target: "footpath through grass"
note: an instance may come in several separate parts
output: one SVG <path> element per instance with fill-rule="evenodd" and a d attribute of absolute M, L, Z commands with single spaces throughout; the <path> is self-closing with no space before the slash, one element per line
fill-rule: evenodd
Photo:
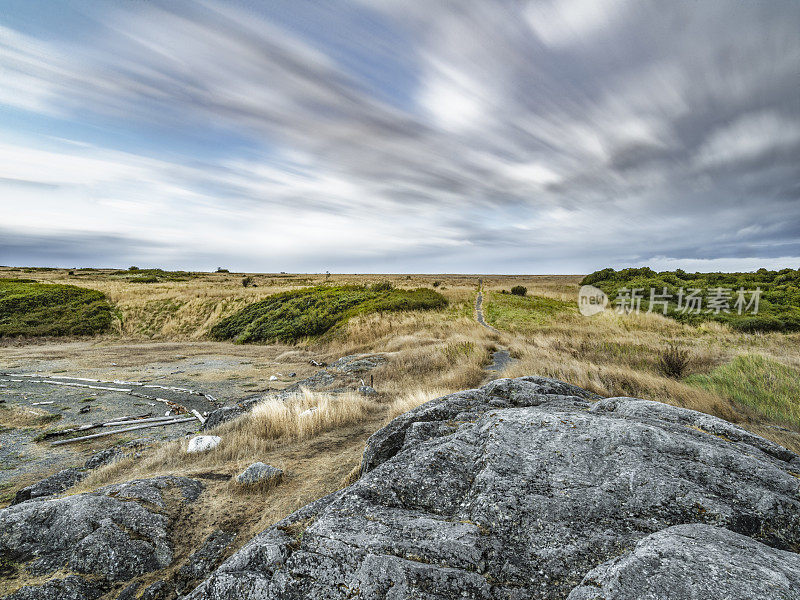
<path fill-rule="evenodd" d="M 29 279 L 0 279 L 0 336 L 45 336 L 90 335 L 108 331 L 112 320 L 112 309 L 102 292 L 70 285 L 38 283 Z"/>
<path fill-rule="evenodd" d="M 289 291 L 273 295 L 247 307 L 220 322 L 211 329 L 211 337 L 222 340 L 233 340 L 240 343 L 253 343 L 277 341 L 294 342 L 304 338 L 319 336 L 341 325 L 354 315 L 385 311 L 427 310 L 444 308 L 448 303 L 443 296 L 431 289 L 421 288 L 412 290 L 396 289 L 386 283 L 369 286 L 321 286 Z"/>
<path fill-rule="evenodd" d="M 714 392 L 735 402 L 748 406 L 775 421 L 781 422 L 800 429 L 800 371 L 757 354 L 739 355 L 728 363 L 718 367 L 706 375 L 691 375 L 685 381 L 690 384 Z"/>

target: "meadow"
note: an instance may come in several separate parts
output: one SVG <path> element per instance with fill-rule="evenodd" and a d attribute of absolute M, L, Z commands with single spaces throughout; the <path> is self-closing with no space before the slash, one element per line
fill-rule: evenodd
<path fill-rule="evenodd" d="M 103 292 L 111 307 L 112 321 L 108 331 L 91 338 L 42 339 L 9 337 L 0 340 L 0 361 L 74 356 L 83 373 L 102 378 L 118 373 L 107 366 L 127 356 L 132 364 L 123 375 L 133 377 L 153 360 L 170 360 L 175 354 L 225 356 L 251 361 L 238 371 L 210 369 L 197 384 L 245 376 L 267 382 L 271 373 L 305 369 L 303 377 L 315 372 L 307 359 L 329 362 L 350 354 L 381 353 L 389 360 L 372 371 L 377 396 L 306 390 L 287 402 L 265 399 L 249 414 L 211 431 L 224 439 L 217 448 L 207 453 L 185 454 L 186 439 L 157 444 L 138 458 L 128 458 L 94 471 L 69 493 L 91 490 L 103 484 L 163 474 L 219 477 L 204 480 L 207 489 L 177 545 L 177 552 L 188 552 L 214 529 L 236 530 L 243 541 L 300 507 L 357 479 L 365 440 L 390 419 L 433 398 L 480 385 L 497 376 L 545 375 L 573 383 L 603 396 L 631 396 L 657 400 L 725 418 L 800 453 L 800 415 L 797 410 L 800 385 L 800 332 L 744 332 L 718 321 L 684 322 L 657 314 L 618 314 L 611 310 L 590 318 L 578 313 L 576 298 L 583 276 L 367 275 L 199 273 L 144 283 L 129 273 L 111 270 L 5 270 L 0 275 Z M 309 288 L 335 289 L 323 306 L 335 307 L 338 294 L 355 294 L 361 299 L 419 297 L 436 300 L 435 305 L 401 306 L 399 310 L 366 310 L 359 302 L 333 314 L 342 316 L 320 336 L 254 336 L 255 345 L 212 340 L 215 325 L 226 323 L 233 341 L 245 330 L 233 327 L 250 308 L 256 316 L 276 315 L 275 294 L 294 308 Z M 243 489 L 224 479 L 240 472 L 256 459 L 284 469 L 282 484 L 270 489 Z M 487 372 L 494 351 L 506 349 L 513 359 L 502 372 Z M 477 324 L 474 307 L 480 279 L 484 295 L 484 315 L 495 331 Z M 679 373 L 664 369 L 664 358 L 677 348 L 686 357 Z M 31 414 L 35 422 L 19 422 L 16 414 L 4 413 L 3 426 L 47 427 Z M 509 293 L 514 285 L 528 288 L 525 297 Z M 11 497 L 16 486 L 9 486 L 5 497 Z"/>
<path fill-rule="evenodd" d="M 0 275 L 94 290 L 105 295 L 114 310 L 109 332 L 96 338 L 98 344 L 130 339 L 143 342 L 219 339 L 284 346 L 288 356 L 302 348 L 332 360 L 349 353 L 385 352 L 390 361 L 377 371 L 386 403 L 409 403 L 408 397 L 427 397 L 425 389 L 448 392 L 478 385 L 489 377 L 484 369 L 496 348 L 507 348 L 514 359 L 502 376 L 539 374 L 574 383 L 603 396 L 625 395 L 657 400 L 713 414 L 741 424 L 786 445 L 799 448 L 797 436 L 780 428 L 800 429 L 795 400 L 786 390 L 795 390 L 800 370 L 800 336 L 797 332 L 749 331 L 715 319 L 681 320 L 656 313 L 618 314 L 611 309 L 592 318 L 577 312 L 577 290 L 588 281 L 601 287 L 613 280 L 615 284 L 670 280 L 669 274 L 655 274 L 649 270 L 603 271 L 588 276 L 366 275 L 194 273 L 157 271 L 163 279 L 149 284 L 135 281 L 141 271 L 97 270 L 3 269 Z M 770 305 L 797 311 L 797 303 L 784 287 L 794 285 L 794 272 L 760 272 L 707 280 L 722 285 L 764 285 Z M 483 284 L 485 317 L 497 332 L 483 328 L 474 319 L 474 304 L 479 282 Z M 664 359 L 676 350 L 685 356 L 677 371 L 664 368 Z M 508 293 L 514 285 L 528 288 L 525 297 Z M 698 276 L 678 273 L 685 281 L 698 283 Z M 782 305 L 776 300 L 776 290 L 784 294 Z"/>

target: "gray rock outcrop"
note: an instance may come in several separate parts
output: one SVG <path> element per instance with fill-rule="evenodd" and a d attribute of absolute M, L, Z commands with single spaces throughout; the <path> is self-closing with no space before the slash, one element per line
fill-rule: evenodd
<path fill-rule="evenodd" d="M 54 499 L 23 503 L 0 510 L 0 557 L 22 564 L 31 575 L 45 575 L 62 569 L 91 576 L 95 584 L 99 581 L 115 582 L 122 581 L 168 566 L 172 562 L 173 554 L 169 541 L 170 521 L 165 493 L 176 489 L 182 502 L 196 501 L 203 488 L 196 480 L 180 477 L 163 476 L 107 486 L 91 492 Z M 53 582 L 24 589 L 26 594 L 45 594 Z M 71 589 L 80 583 L 73 579 L 59 585 Z"/>
<path fill-rule="evenodd" d="M 181 567 L 176 575 L 178 591 L 182 592 L 190 584 L 210 574 L 219 563 L 225 551 L 235 538 L 235 533 L 216 530 L 208 536 L 199 549 L 194 552 Z"/>
<path fill-rule="evenodd" d="M 360 373 L 372 370 L 386 363 L 387 359 L 384 355 L 378 354 L 373 354 L 369 355 L 348 355 L 337 360 L 330 364 L 330 368 L 334 369 L 341 372 L 350 373 Z"/>
<path fill-rule="evenodd" d="M 60 471 L 36 483 L 21 489 L 17 491 L 11 504 L 13 505 L 39 498 L 44 498 L 59 494 L 73 486 L 82 480 L 86 475 L 85 471 L 75 467 L 71 467 Z"/>
<path fill-rule="evenodd" d="M 25 586 L 9 596 L 5 596 L 5 600 L 94 600 L 100 597 L 106 590 L 101 583 L 88 581 L 75 575 L 70 575 L 62 579 L 55 579 L 38 586 Z"/>
<path fill-rule="evenodd" d="M 528 377 L 497 380 L 485 386 L 437 399 L 400 416 L 370 438 L 363 458 L 361 478 L 355 484 L 305 507 L 259 535 L 230 557 L 188 597 L 195 600 L 473 599 L 487 600 L 656 598 L 665 584 L 686 572 L 679 597 L 713 599 L 800 599 L 800 572 L 795 568 L 800 542 L 800 456 L 723 420 L 685 409 L 632 398 L 611 398 L 592 403 L 588 392 L 551 379 Z M 649 576 L 627 577 L 637 569 L 645 569 Z M 706 551 L 709 561 L 694 560 Z"/>

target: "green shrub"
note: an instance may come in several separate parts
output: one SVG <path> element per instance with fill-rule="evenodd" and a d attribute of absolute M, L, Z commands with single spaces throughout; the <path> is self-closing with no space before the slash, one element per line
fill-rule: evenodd
<path fill-rule="evenodd" d="M 395 287 L 388 281 L 377 283 L 370 286 L 370 290 L 375 292 L 390 291 Z"/>
<path fill-rule="evenodd" d="M 27 279 L 0 279 L 0 336 L 41 336 L 94 335 L 108 330 L 112 320 L 112 310 L 104 294 L 98 291 L 70 285 L 43 284 Z"/>
<path fill-rule="evenodd" d="M 429 288 L 419 288 L 414 290 L 388 289 L 375 289 L 375 287 L 345 286 L 330 287 L 321 286 L 288 291 L 270 296 L 259 302 L 249 305 L 237 313 L 221 321 L 212 328 L 210 334 L 212 338 L 247 343 L 253 343 L 274 341 L 294 342 L 304 338 L 321 335 L 343 324 L 352 316 L 371 312 L 438 309 L 445 307 L 447 303 L 444 297 Z"/>
<path fill-rule="evenodd" d="M 512 295 L 513 294 L 519 296 L 525 296 L 527 293 L 527 289 L 526 287 L 521 285 L 516 285 L 518 286 L 513 286 L 510 291 Z"/>
<path fill-rule="evenodd" d="M 246 288 L 247 287 L 253 286 L 255 283 L 254 277 L 250 276 L 244 276 L 242 280 L 242 286 Z"/>
<path fill-rule="evenodd" d="M 648 310 L 650 288 L 661 294 L 665 289 L 672 297 L 667 309 L 667 315 L 679 321 L 695 324 L 710 320 L 722 322 L 741 332 L 800 331 L 800 270 L 786 269 L 779 271 L 770 271 L 763 269 L 748 273 L 687 273 L 683 270 L 656 272 L 647 267 L 617 270 L 609 268 L 594 272 L 583 279 L 582 285 L 594 285 L 602 290 L 609 296 L 612 306 L 616 307 L 615 302 L 623 288 L 630 290 L 638 288 L 642 290 L 641 310 Z M 701 289 L 703 308 L 700 314 L 679 312 L 676 300 L 680 289 Z M 726 288 L 730 290 L 729 312 L 706 312 L 711 288 Z M 738 289 L 753 292 L 758 287 L 761 291 L 758 314 L 743 308 L 740 315 L 735 303 Z M 664 306 L 656 305 L 653 310 L 661 313 Z M 748 292 L 745 300 L 751 299 Z"/>

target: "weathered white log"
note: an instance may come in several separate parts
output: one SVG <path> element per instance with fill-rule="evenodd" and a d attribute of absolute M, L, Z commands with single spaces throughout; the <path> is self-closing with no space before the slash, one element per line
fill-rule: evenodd
<path fill-rule="evenodd" d="M 102 427 L 109 427 L 129 425 L 134 424 L 154 422 L 174 420 L 176 418 L 175 416 L 169 417 L 163 416 L 161 417 L 157 417 L 137 419 L 127 420 L 118 420 L 102 424 Z"/>
<path fill-rule="evenodd" d="M 89 430 L 102 427 L 113 426 L 117 426 L 128 423 L 142 422 L 135 419 L 142 419 L 153 413 L 146 413 L 138 416 L 119 417 L 117 421 L 99 422 L 77 426 L 72 428 L 54 431 L 45 433 L 43 439 L 47 439 L 69 433 Z M 122 420 L 126 418 L 126 422 Z"/>
<path fill-rule="evenodd" d="M 195 417 L 186 418 L 173 420 L 155 423 L 151 423 L 104 432 L 81 437 L 51 442 L 51 446 L 61 445 L 103 437 L 119 433 L 154 427 L 183 423 L 191 421 L 195 421 Z"/>

